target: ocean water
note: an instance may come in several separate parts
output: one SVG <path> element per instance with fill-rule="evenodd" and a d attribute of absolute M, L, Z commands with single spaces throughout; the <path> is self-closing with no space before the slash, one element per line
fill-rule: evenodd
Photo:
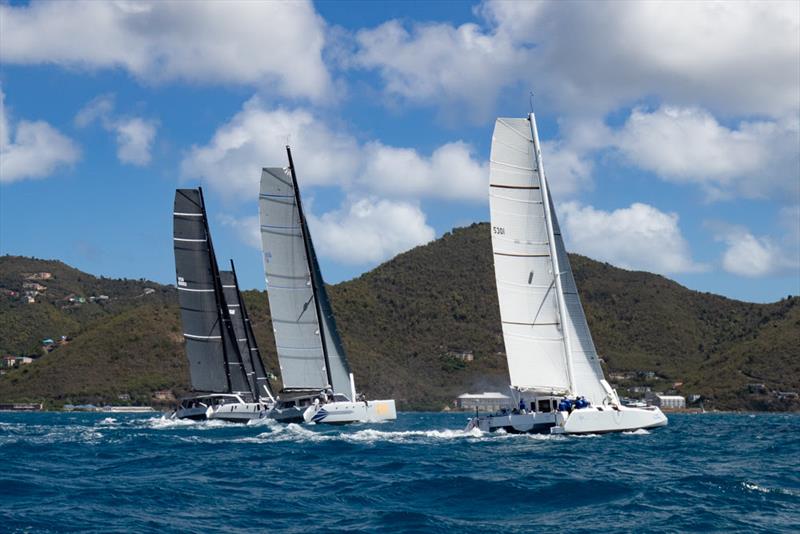
<path fill-rule="evenodd" d="M 776 414 L 723 414 L 671 415 L 668 428 L 615 435 L 571 437 L 464 433 L 465 414 L 402 413 L 395 423 L 339 427 L 284 425 L 262 420 L 254 424 L 174 422 L 152 415 L 37 413 L 0 413 L 0 531 L 7 532 L 479 532 L 727 532 L 800 531 L 800 416 Z"/>

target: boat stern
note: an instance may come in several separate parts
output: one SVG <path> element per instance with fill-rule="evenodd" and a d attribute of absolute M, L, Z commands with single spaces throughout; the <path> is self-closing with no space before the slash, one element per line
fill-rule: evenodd
<path fill-rule="evenodd" d="M 669 420 L 658 407 L 636 408 L 622 406 L 605 406 L 603 407 L 591 407 L 572 411 L 571 413 L 567 414 L 560 430 L 553 433 L 582 434 L 633 431 L 642 429 L 646 430 L 666 426 Z"/>

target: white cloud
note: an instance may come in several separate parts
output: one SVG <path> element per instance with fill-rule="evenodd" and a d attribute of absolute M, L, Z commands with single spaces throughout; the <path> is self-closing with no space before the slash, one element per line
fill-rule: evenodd
<path fill-rule="evenodd" d="M 257 96 L 244 103 L 243 109 L 216 131 L 209 143 L 203 146 L 193 146 L 182 162 L 182 175 L 186 178 L 201 178 L 231 200 L 256 198 L 261 167 L 286 165 L 285 144 L 290 143 L 299 179 L 303 187 L 318 185 L 334 185 L 346 190 L 395 197 L 430 197 L 486 201 L 488 175 L 485 163 L 477 161 L 470 146 L 460 141 L 445 144 L 434 150 L 430 157 L 420 155 L 415 149 L 386 146 L 376 140 L 362 144 L 349 134 L 338 132 L 307 110 L 267 109 Z"/>
<path fill-rule="evenodd" d="M 458 200 L 473 200 L 486 199 L 488 195 L 488 168 L 486 163 L 479 163 L 474 157 L 474 150 L 464 142 L 458 141 L 439 146 L 430 157 L 421 156 L 415 149 L 390 147 L 377 142 L 370 142 L 365 146 L 362 154 L 363 164 L 359 178 L 359 185 L 377 192 L 391 196 L 409 197 L 435 197 Z"/>
<path fill-rule="evenodd" d="M 425 215 L 416 204 L 373 197 L 355 198 L 346 199 L 341 207 L 318 216 L 309 210 L 311 203 L 304 203 L 304 210 L 307 216 L 316 251 L 322 256 L 341 264 L 350 265 L 376 264 L 393 256 L 434 239 L 435 231 L 427 225 Z M 226 214 L 219 216 L 220 224 L 233 229 L 242 242 L 257 250 L 261 249 L 260 225 L 258 216 L 237 217 Z"/>
<path fill-rule="evenodd" d="M 570 145 L 562 142 L 548 141 L 542 143 L 543 164 L 545 169 L 546 176 L 550 178 L 548 182 L 556 198 L 563 199 L 574 195 L 579 192 L 590 188 L 592 184 L 592 162 L 581 153 Z"/>
<path fill-rule="evenodd" d="M 234 229 L 237 235 L 244 244 L 248 245 L 257 250 L 261 250 L 261 239 L 259 218 L 257 215 L 242 217 L 236 217 L 226 214 L 222 214 L 219 218 L 221 225 Z"/>
<path fill-rule="evenodd" d="M 609 212 L 600 210 L 574 202 L 561 203 L 558 210 L 562 229 L 569 250 L 628 269 L 636 269 L 665 274 L 705 271 L 705 266 L 695 263 L 692 259 L 688 244 L 678 227 L 678 215 L 674 213 L 665 213 L 650 205 L 639 203 Z"/>
<path fill-rule="evenodd" d="M 113 112 L 115 104 L 113 95 L 101 95 L 92 100 L 77 113 L 74 120 L 76 126 L 83 128 L 88 126 L 96 121 L 107 121 Z"/>
<path fill-rule="evenodd" d="M 783 221 L 792 223 L 781 240 L 768 236 L 755 236 L 746 227 L 718 222 L 706 223 L 713 231 L 717 240 L 725 243 L 726 247 L 721 259 L 723 270 L 741 276 L 754 278 L 791 272 L 800 273 L 800 243 L 798 237 L 800 230 L 793 226 L 800 225 L 800 208 L 792 207 L 783 209 L 779 216 Z"/>
<path fill-rule="evenodd" d="M 127 1 L 105 2 L 80 0 L 76 1 L 42 1 L 23 6 L 0 5 L 0 33 L 3 37 L 3 45 L 0 49 L 0 62 L 7 64 L 53 64 L 82 69 L 123 68 L 145 82 L 177 80 L 215 84 L 224 83 L 241 84 L 276 89 L 285 96 L 319 99 L 324 97 L 331 87 L 330 77 L 322 59 L 325 24 L 308 1 L 282 2 L 235 2 Z"/>
<path fill-rule="evenodd" d="M 26 179 L 43 178 L 53 173 L 57 167 L 73 165 L 80 159 L 80 150 L 76 143 L 45 122 L 21 120 L 13 128 L 5 109 L 5 95 L 0 88 L 0 183 L 9 183 Z"/>
<path fill-rule="evenodd" d="M 387 93 L 418 104 L 435 105 L 465 110 L 467 114 L 486 118 L 502 88 L 532 87 L 548 106 L 566 114 L 598 116 L 653 96 L 672 104 L 704 107 L 718 113 L 733 115 L 766 114 L 777 118 L 799 109 L 798 84 L 800 77 L 800 11 L 793 2 L 592 2 L 577 10 L 569 2 L 521 2 L 489 1 L 476 10 L 486 25 L 465 24 L 455 27 L 446 23 L 414 24 L 408 29 L 396 20 L 357 34 L 356 66 L 379 70 Z"/>
<path fill-rule="evenodd" d="M 641 168 L 655 172 L 664 179 L 675 182 L 701 184 L 712 196 L 724 196 L 734 193 L 749 197 L 763 197 L 772 194 L 798 193 L 800 172 L 800 122 L 797 118 L 775 121 L 741 122 L 736 129 L 730 129 L 720 124 L 706 111 L 694 108 L 663 107 L 651 113 L 638 109 L 633 111 L 614 142 L 627 159 Z"/>
<path fill-rule="evenodd" d="M 416 205 L 405 202 L 371 198 L 349 199 L 341 209 L 323 214 L 319 217 L 309 216 L 310 230 L 320 254 L 340 263 L 353 265 L 377 263 L 414 247 L 431 241 L 435 236 L 434 230 L 426 224 L 425 214 Z"/>
<path fill-rule="evenodd" d="M 262 166 L 287 166 L 286 145 L 291 145 L 299 180 L 303 186 L 316 185 L 346 185 L 356 173 L 359 163 L 359 144 L 350 136 L 332 131 L 306 110 L 266 109 L 257 96 L 244 103 L 243 109 L 217 130 L 206 146 L 193 146 L 182 162 L 181 171 L 184 177 L 201 178 L 230 199 L 256 199 Z"/>
<path fill-rule="evenodd" d="M 112 95 L 104 95 L 96 98 L 79 111 L 75 118 L 75 124 L 82 128 L 98 120 L 106 130 L 115 133 L 118 159 L 122 162 L 140 166 L 144 166 L 150 163 L 152 145 L 155 138 L 158 124 L 156 120 L 137 117 L 120 117 L 114 115 L 114 99 Z"/>
<path fill-rule="evenodd" d="M 137 165 L 147 165 L 151 159 L 151 146 L 156 133 L 156 122 L 134 117 L 136 118 L 122 119 L 118 120 L 115 125 L 118 147 L 117 154 L 120 161 Z"/>
<path fill-rule="evenodd" d="M 588 3 L 580 10 L 564 2 L 534 3 L 489 2 L 484 7 L 484 13 L 494 24 L 497 34 L 507 33 L 517 42 L 535 45 L 533 79 L 562 110 L 578 108 L 604 112 L 653 94 L 673 104 L 700 106 L 724 114 L 764 114 L 779 116 L 798 109 L 798 79 L 800 75 L 800 10 L 790 2 L 666 2 L 625 3 L 601 2 Z M 536 76 L 537 72 L 547 72 L 548 76 Z"/>
<path fill-rule="evenodd" d="M 358 47 L 353 63 L 358 66 L 378 69 L 384 81 L 387 93 L 416 103 L 447 102 L 446 110 L 453 107 L 474 118 L 485 117 L 491 110 L 500 90 L 514 78 L 509 79 L 508 73 L 523 66 L 525 52 L 516 49 L 513 42 L 502 35 L 487 34 L 475 24 L 465 24 L 456 28 L 446 24 L 415 24 L 409 32 L 400 22 L 393 20 L 370 30 L 362 30 L 355 35 Z"/>
<path fill-rule="evenodd" d="M 779 248 L 767 238 L 758 239 L 748 232 L 727 241 L 728 247 L 723 256 L 722 261 L 723 267 L 726 271 L 742 276 L 757 277 L 770 274 L 781 266 L 775 262 L 779 257 Z"/>

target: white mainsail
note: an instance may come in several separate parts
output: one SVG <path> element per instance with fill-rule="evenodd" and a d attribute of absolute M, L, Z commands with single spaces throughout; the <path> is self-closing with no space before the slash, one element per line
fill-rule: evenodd
<path fill-rule="evenodd" d="M 551 199 L 546 206 L 547 186 L 540 160 L 538 137 L 535 133 L 535 118 L 532 113 L 529 118 L 501 118 L 496 120 L 490 159 L 490 201 L 492 241 L 496 279 L 503 331 L 512 388 L 536 393 L 582 395 L 594 403 L 601 403 L 608 395 L 597 355 L 578 295 Z M 562 276 L 556 276 L 556 265 Z"/>

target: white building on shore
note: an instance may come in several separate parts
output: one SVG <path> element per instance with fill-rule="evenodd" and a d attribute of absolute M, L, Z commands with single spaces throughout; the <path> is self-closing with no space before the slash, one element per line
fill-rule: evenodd
<path fill-rule="evenodd" d="M 654 406 L 658 406 L 659 408 L 676 409 L 682 409 L 686 408 L 686 401 L 684 396 L 655 394 L 648 398 L 649 402 Z"/>
<path fill-rule="evenodd" d="M 496 411 L 505 408 L 512 408 L 512 400 L 510 396 L 497 392 L 483 392 L 485 393 L 474 394 L 466 393 L 459 396 L 454 403 L 457 409 L 469 411 L 477 409 L 483 411 Z"/>

